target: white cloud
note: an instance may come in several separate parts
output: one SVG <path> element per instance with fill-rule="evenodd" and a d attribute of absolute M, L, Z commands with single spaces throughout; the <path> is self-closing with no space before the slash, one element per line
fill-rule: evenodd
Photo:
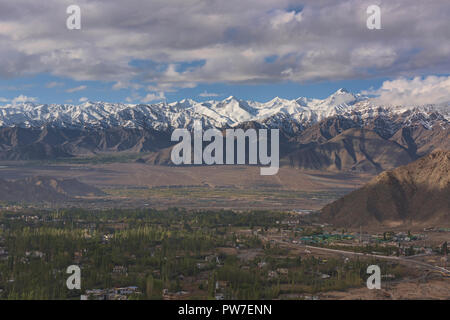
<path fill-rule="evenodd" d="M 126 97 L 125 100 L 126 102 L 130 103 L 139 101 L 141 103 L 149 103 L 151 102 L 164 100 L 166 99 L 165 94 L 164 92 L 159 92 L 149 93 L 143 97 L 138 93 L 135 91 L 133 91 L 130 96 Z"/>
<path fill-rule="evenodd" d="M 141 98 L 141 102 L 143 103 L 147 103 L 155 101 L 160 101 L 165 99 L 165 96 L 163 92 L 158 92 L 160 93 L 148 93 L 145 97 Z"/>
<path fill-rule="evenodd" d="M 172 90 L 201 83 L 252 83 L 290 81 L 303 82 L 382 77 L 413 76 L 419 74 L 450 73 L 450 30 L 448 26 L 450 6 L 443 0 L 407 1 L 377 0 L 382 10 L 382 30 L 370 30 L 366 29 L 367 7 L 371 2 L 356 0 L 302 0 L 303 9 L 298 12 L 288 9 L 298 3 L 294 0 L 186 0 L 154 1 L 128 0 L 126 7 L 121 0 L 77 0 L 82 12 L 82 32 L 69 32 L 65 27 L 67 2 L 58 0 L 47 0 L 42 5 L 32 0 L 0 1 L 0 60 L 9 62 L 0 64 L 0 77 L 20 77 L 26 74 L 47 73 L 80 81 L 114 81 L 114 89 L 123 88 L 136 81 L 154 86 L 155 92 Z M 277 57 L 269 64 L 266 57 Z M 149 62 L 140 64 L 135 61 Z"/>
<path fill-rule="evenodd" d="M 214 93 L 210 93 L 206 91 L 203 91 L 205 92 L 199 94 L 200 97 L 219 97 L 220 95 L 221 94 Z"/>
<path fill-rule="evenodd" d="M 118 81 L 112 86 L 113 90 L 117 90 L 126 89 L 130 88 L 134 90 L 138 90 L 142 88 L 143 87 L 141 84 L 133 83 L 126 81 Z"/>
<path fill-rule="evenodd" d="M 64 86 L 64 83 L 62 82 L 50 82 L 46 84 L 46 88 L 52 88 Z"/>
<path fill-rule="evenodd" d="M 0 97 L 0 103 L 5 103 L 10 101 L 10 100 L 6 98 Z"/>
<path fill-rule="evenodd" d="M 0 90 L 14 91 L 18 91 L 27 90 L 35 86 L 34 84 L 20 84 L 22 85 L 14 86 L 10 85 L 4 86 L 0 86 Z M 1 79 L 1 74 L 0 77 Z"/>
<path fill-rule="evenodd" d="M 294 11 L 289 11 L 287 12 L 283 10 L 277 10 L 275 15 L 274 16 L 271 20 L 271 21 L 272 26 L 276 29 L 293 22 L 297 22 L 300 23 L 302 19 L 302 14 L 301 12 L 297 13 Z"/>
<path fill-rule="evenodd" d="M 37 100 L 37 98 L 35 97 L 30 97 L 23 95 L 19 95 L 11 100 L 11 101 L 13 105 L 16 104 L 28 102 L 36 102 Z"/>
<path fill-rule="evenodd" d="M 66 90 L 67 93 L 72 93 L 84 90 L 88 87 L 86 85 L 82 85 L 77 87 L 71 88 Z"/>
<path fill-rule="evenodd" d="M 79 100 L 79 102 L 84 102 L 88 101 L 88 98 L 86 97 L 81 97 Z"/>
<path fill-rule="evenodd" d="M 165 82 L 161 81 L 155 85 L 151 85 L 147 86 L 147 90 L 149 91 L 153 91 L 160 92 L 160 91 L 167 92 L 174 92 L 178 90 L 176 89 L 181 89 L 194 88 L 198 85 L 194 82 L 190 82 L 182 80 L 181 81 Z M 176 71 L 173 70 L 173 67 L 169 67 L 170 68 L 168 70 L 172 69 L 172 70 L 168 72 L 174 74 Z"/>
<path fill-rule="evenodd" d="M 404 106 L 414 106 L 432 104 L 442 104 L 450 102 L 450 76 L 429 76 L 424 78 L 420 77 L 416 77 L 412 79 L 401 78 L 390 81 L 385 81 L 379 89 L 370 91 L 363 91 L 362 94 L 368 94 L 375 95 L 374 102 L 385 105 Z"/>

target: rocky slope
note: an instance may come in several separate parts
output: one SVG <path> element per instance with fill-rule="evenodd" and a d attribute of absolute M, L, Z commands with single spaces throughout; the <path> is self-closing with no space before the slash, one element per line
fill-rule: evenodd
<path fill-rule="evenodd" d="M 213 100 L 204 102 L 198 102 L 186 99 L 178 102 L 147 105 L 140 105 L 98 102 L 87 102 L 80 105 L 68 105 L 46 104 L 42 105 L 30 103 L 0 106 L 0 127 L 16 127 L 39 128 L 45 126 L 61 128 L 113 128 L 118 127 L 147 129 L 151 128 L 159 131 L 170 130 L 174 128 L 186 127 L 190 128 L 195 120 L 201 120 L 205 126 L 213 126 L 218 128 L 233 127 L 251 121 L 259 122 L 265 126 L 275 128 L 285 127 L 286 130 L 293 130 L 297 127 L 303 129 L 330 117 L 341 115 L 365 125 L 378 119 L 374 126 L 381 130 L 388 132 L 396 130 L 395 125 L 402 121 L 406 123 L 419 121 L 431 128 L 437 121 L 450 119 L 450 113 L 449 105 L 423 107 L 414 109 L 401 107 L 384 107 L 373 104 L 371 99 L 357 94 L 352 94 L 344 89 L 340 89 L 325 99 L 312 99 L 303 97 L 291 100 L 276 98 L 264 103 L 252 101 L 246 101 L 231 97 L 218 101 Z M 399 114 L 401 119 L 395 119 Z"/>
<path fill-rule="evenodd" d="M 0 201 L 6 201 L 32 203 L 37 202 L 63 202 L 77 197 L 96 196 L 101 196 L 105 194 L 102 191 L 96 188 L 83 183 L 75 179 L 58 179 L 42 176 L 37 176 L 24 179 L 16 180 L 8 180 L 0 179 Z"/>
<path fill-rule="evenodd" d="M 379 225 L 394 226 L 406 224 L 411 225 L 450 225 L 450 151 L 436 151 L 414 162 L 390 171 L 383 172 L 363 187 L 324 207 L 320 214 L 321 221 L 342 227 L 377 226 Z"/>
<path fill-rule="evenodd" d="M 223 130 L 227 128 L 280 128 L 280 153 L 282 164 L 303 168 L 326 170 L 348 170 L 380 172 L 409 162 L 438 149 L 449 150 L 450 105 L 408 108 L 378 106 L 373 104 L 371 99 L 341 89 L 325 99 L 300 98 L 292 100 L 277 98 L 265 103 L 245 101 L 232 97 L 219 101 L 196 102 L 192 100 L 184 100 L 168 104 L 138 105 L 87 102 L 80 105 L 37 105 L 30 103 L 0 106 L 0 160 L 11 160 L 50 159 L 110 152 L 152 152 L 144 161 L 163 165 L 169 162 L 167 148 L 171 148 L 170 134 L 174 128 L 191 128 L 195 120 L 201 120 L 204 127 L 215 127 Z"/>

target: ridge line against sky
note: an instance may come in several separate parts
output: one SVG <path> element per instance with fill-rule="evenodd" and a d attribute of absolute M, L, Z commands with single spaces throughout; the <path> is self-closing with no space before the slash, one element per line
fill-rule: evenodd
<path fill-rule="evenodd" d="M 302 96 L 313 98 L 325 98 L 343 86 L 351 92 L 374 95 L 382 101 L 397 104 L 420 104 L 450 102 L 450 30 L 448 22 L 450 3 L 438 0 L 424 1 L 379 0 L 382 27 L 379 31 L 366 28 L 367 8 L 374 1 L 356 0 L 303 0 L 233 0 L 225 1 L 214 0 L 126 1 L 77 0 L 48 0 L 39 3 L 31 0 L 0 1 L 0 104 L 31 100 L 40 103 L 81 103 L 89 100 L 96 101 L 134 103 L 152 103 L 164 100 L 171 102 L 188 98 L 198 101 L 219 100 L 231 95 L 247 100 L 267 101 L 276 96 L 292 99 Z M 77 4 L 81 9 L 81 30 L 68 30 L 66 26 L 67 6 Z"/>

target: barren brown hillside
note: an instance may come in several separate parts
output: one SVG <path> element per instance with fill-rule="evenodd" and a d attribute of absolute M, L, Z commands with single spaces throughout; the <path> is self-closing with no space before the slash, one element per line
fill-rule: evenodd
<path fill-rule="evenodd" d="M 384 172 L 376 177 L 363 187 L 324 207 L 321 212 L 321 219 L 325 222 L 331 223 L 337 226 L 352 227 L 371 225 L 379 225 L 394 226 L 402 224 L 421 225 L 450 225 L 450 151 L 436 151 L 414 162 L 390 171 Z"/>
<path fill-rule="evenodd" d="M 410 162 L 415 159 L 408 154 L 406 149 L 397 143 L 389 140 L 385 140 L 374 131 L 357 128 L 352 128 L 345 131 L 322 144 L 299 150 L 289 155 L 290 161 L 295 167 L 319 170 L 341 171 L 372 172 L 377 173 L 387 169 L 391 169 Z"/>
<path fill-rule="evenodd" d="M 101 190 L 86 184 L 80 182 L 76 179 L 59 179 L 43 176 L 35 176 L 17 180 L 8 180 L 0 179 L 0 201 L 27 202 L 33 203 L 36 202 L 63 202 L 75 197 L 92 196 L 90 195 L 100 196 L 105 194 Z"/>

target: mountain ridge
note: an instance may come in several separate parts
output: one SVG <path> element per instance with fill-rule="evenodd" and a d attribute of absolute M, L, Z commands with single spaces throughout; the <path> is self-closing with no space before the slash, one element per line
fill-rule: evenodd
<path fill-rule="evenodd" d="M 38 105 L 27 103 L 0 107 L 0 160 L 40 160 L 94 155 L 99 153 L 122 152 L 149 152 L 154 154 L 140 160 L 154 164 L 168 164 L 170 159 L 168 150 L 174 144 L 169 137 L 175 128 L 192 128 L 193 122 L 200 119 L 204 128 L 213 127 L 223 131 L 228 128 L 267 128 L 280 130 L 280 160 L 282 164 L 307 169 L 339 171 L 364 171 L 379 172 L 406 164 L 438 148 L 446 150 L 450 149 L 449 129 L 450 125 L 450 106 L 430 105 L 418 107 L 389 107 L 374 105 L 369 98 L 341 89 L 324 99 L 299 98 L 290 100 L 277 97 L 265 103 L 240 100 L 232 96 L 220 101 L 211 100 L 199 103 L 187 98 L 178 102 L 147 105 L 139 104 L 85 103 L 78 106 L 70 105 Z"/>
<path fill-rule="evenodd" d="M 189 99 L 170 103 L 144 104 L 132 104 L 97 102 L 86 102 L 80 105 L 60 104 L 42 104 L 26 103 L 0 106 L 0 127 L 41 127 L 49 124 L 56 127 L 74 128 L 91 127 L 107 128 L 120 126 L 130 128 L 146 128 L 150 127 L 156 130 L 168 130 L 185 127 L 190 128 L 195 120 L 201 120 L 205 126 L 218 128 L 233 127 L 245 122 L 256 121 L 271 127 L 275 127 L 287 119 L 301 126 L 309 126 L 330 117 L 341 115 L 348 117 L 359 116 L 363 119 L 385 114 L 399 114 L 413 110 L 418 117 L 424 117 L 432 112 L 436 112 L 448 122 L 450 118 L 448 106 L 425 106 L 421 108 L 398 108 L 374 105 L 370 98 L 356 94 L 351 93 L 344 89 L 340 89 L 325 99 L 317 99 L 301 97 L 291 100 L 284 99 L 277 97 L 267 102 L 244 101 L 232 96 L 220 101 L 214 100 L 199 102 Z"/>
<path fill-rule="evenodd" d="M 22 179 L 11 180 L 7 180 L 0 178 L 0 201 L 15 202 L 25 202 L 29 203 L 42 202 L 63 202 L 80 197 L 99 196 L 104 196 L 105 194 L 99 189 L 81 182 L 76 179 L 71 178 L 63 179 L 44 176 L 35 176 Z"/>
<path fill-rule="evenodd" d="M 326 206 L 320 211 L 320 219 L 324 222 L 331 223 L 336 226 L 354 227 L 365 226 L 396 226 L 405 224 L 418 225 L 450 225 L 450 151 L 437 150 L 405 166 L 401 166 L 393 170 L 383 172 L 374 178 L 364 186 Z"/>

